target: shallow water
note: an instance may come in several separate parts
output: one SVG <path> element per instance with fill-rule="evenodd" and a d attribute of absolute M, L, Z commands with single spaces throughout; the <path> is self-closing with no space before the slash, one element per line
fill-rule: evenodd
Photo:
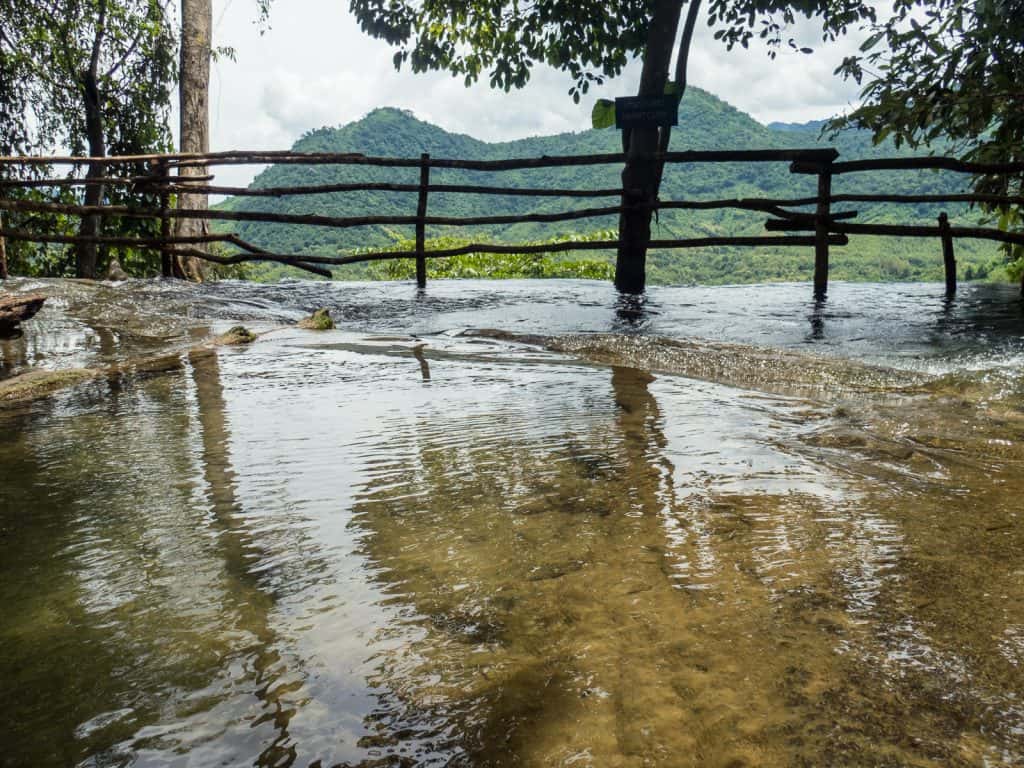
<path fill-rule="evenodd" d="M 617 306 L 606 286 L 586 283 L 432 283 L 424 297 L 403 285 L 182 286 L 145 282 L 121 287 L 21 282 L 15 290 L 45 289 L 55 297 L 21 340 L 0 344 L 7 376 L 31 366 L 95 366 L 169 352 L 177 362 L 156 375 L 100 377 L 44 400 L 0 412 L 0 690 L 8 710 L 0 734 L 0 765 L 535 766 L 1017 765 L 1024 762 L 1024 416 L 1021 304 L 1009 288 L 971 287 L 955 303 L 942 302 L 939 286 L 835 286 L 825 308 L 806 301 L 807 286 L 657 289 L 643 307 Z M 342 331 L 275 330 L 247 348 L 194 349 L 194 341 L 237 320 L 272 329 L 319 305 L 330 305 Z"/>

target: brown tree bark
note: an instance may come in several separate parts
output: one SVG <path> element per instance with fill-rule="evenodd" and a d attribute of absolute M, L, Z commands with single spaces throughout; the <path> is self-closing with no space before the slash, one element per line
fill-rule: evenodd
<path fill-rule="evenodd" d="M 88 148 L 89 155 L 93 157 L 106 157 L 106 150 L 100 98 L 98 66 L 105 33 L 106 1 L 100 0 L 98 7 L 98 16 L 88 68 L 81 73 L 81 82 Z M 94 242 L 83 242 L 76 245 L 76 277 L 94 279 L 97 275 L 98 255 L 98 244 Z M 102 220 L 100 215 L 95 214 L 82 217 L 79 228 L 79 235 L 87 237 L 94 237 L 100 234 Z M 86 186 L 84 200 L 85 206 L 98 206 L 102 204 L 104 193 L 104 184 L 97 183 Z M 104 177 L 106 168 L 100 164 L 90 164 L 86 178 L 95 179 Z"/>
<path fill-rule="evenodd" d="M 677 97 L 680 103 L 686 92 L 689 53 L 696 24 L 700 9 L 701 0 L 689 0 L 686 17 L 678 49 L 673 80 L 677 88 Z M 661 129 L 659 139 L 659 152 L 664 153 L 669 152 L 672 129 L 669 125 Z M 656 189 L 660 190 L 665 163 L 661 161 L 657 165 Z"/>
<path fill-rule="evenodd" d="M 209 151 L 209 85 L 212 27 L 212 0 L 182 0 L 182 18 L 179 79 L 180 135 L 180 151 L 186 153 L 204 153 Z M 202 282 L 201 261 L 193 257 L 176 256 L 174 266 L 175 276 Z M 196 236 L 208 233 L 208 222 L 197 219 L 179 219 L 176 223 L 176 236 Z M 178 195 L 178 207 L 184 209 L 208 209 L 208 195 L 196 193 L 183 193 Z M 179 176 L 207 176 L 207 170 L 204 165 L 179 168 Z"/>
<path fill-rule="evenodd" d="M 644 59 L 638 96 L 659 96 L 664 92 L 684 0 L 656 0 L 644 52 Z M 622 176 L 624 193 L 622 201 L 624 208 L 652 203 L 656 200 L 658 191 L 658 165 L 655 158 L 659 145 L 660 132 L 656 126 L 634 128 L 629 134 L 625 166 Z M 620 242 L 616 265 L 615 284 L 619 291 L 626 293 L 643 293 L 645 286 L 646 244 L 650 239 L 651 208 L 630 209 L 620 216 Z"/>
<path fill-rule="evenodd" d="M 0 280 L 7 279 L 9 276 L 6 249 L 6 238 L 0 235 Z M 0 210 L 0 229 L 3 229 L 3 212 Z"/>

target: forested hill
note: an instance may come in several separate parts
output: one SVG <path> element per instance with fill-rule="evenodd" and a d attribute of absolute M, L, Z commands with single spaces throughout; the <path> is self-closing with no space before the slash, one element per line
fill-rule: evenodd
<path fill-rule="evenodd" d="M 611 128 L 493 143 L 449 132 L 398 109 L 380 108 L 356 122 L 337 128 L 322 128 L 304 135 L 292 149 L 305 152 L 352 152 L 391 157 L 418 157 L 422 151 L 440 158 L 485 159 L 621 152 L 620 133 Z M 820 123 L 764 125 L 705 91 L 691 87 L 681 104 L 678 127 L 672 134 L 672 150 L 783 148 L 835 146 L 843 159 L 906 154 L 889 144 L 875 147 L 866 133 L 847 132 L 832 140 L 820 138 Z M 702 199 L 759 196 L 791 197 L 815 194 L 814 178 L 790 174 L 785 163 L 757 164 L 694 164 L 668 167 L 662 189 L 661 199 Z M 935 242 L 861 240 L 835 258 L 839 277 L 870 279 L 924 279 L 942 274 Z M 797 257 L 792 250 L 743 259 L 732 249 L 718 249 L 696 260 L 695 254 L 660 254 L 655 260 L 663 280 L 802 279 L 790 256 L 806 262 L 806 253 Z M 358 247 L 386 245 L 399 236 L 411 236 L 411 229 L 365 228 L 342 230 L 323 228 L 237 223 L 235 229 L 246 239 L 276 252 L 333 253 Z M 233 198 L 220 205 L 235 210 L 261 210 L 346 216 L 415 214 L 415 193 L 358 192 L 284 198 Z M 432 182 L 580 188 L 613 188 L 619 186 L 621 166 L 596 166 L 492 173 L 432 170 Z M 432 194 L 428 211 L 435 215 L 490 215 L 610 205 L 616 201 Z M 252 182 L 255 188 L 366 180 L 418 183 L 418 170 L 284 165 L 268 167 Z M 764 215 L 732 211 L 705 212 L 673 211 L 660 214 L 655 237 L 763 233 Z M 835 193 L 895 191 L 918 193 L 965 190 L 966 178 L 930 172 L 837 176 L 834 186 Z M 571 233 L 584 233 L 616 225 L 611 217 L 552 225 L 524 224 L 502 227 L 456 231 L 451 228 L 428 228 L 428 237 L 451 235 L 515 242 L 534 241 Z M 934 221 L 939 209 L 927 206 L 858 206 L 860 221 Z M 973 244 L 959 254 L 972 265 L 995 257 L 995 248 Z M 950 208 L 951 216 L 977 217 L 960 209 Z M 764 257 L 784 256 L 783 261 L 765 262 Z"/>

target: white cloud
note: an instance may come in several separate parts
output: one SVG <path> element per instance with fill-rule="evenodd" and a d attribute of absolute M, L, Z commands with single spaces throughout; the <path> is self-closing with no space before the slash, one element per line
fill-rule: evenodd
<path fill-rule="evenodd" d="M 443 73 L 416 74 L 394 71 L 388 45 L 363 34 L 341 0 L 292 0 L 272 6 L 271 29 L 261 36 L 254 22 L 257 12 L 253 1 L 219 0 L 215 8 L 215 45 L 229 45 L 237 50 L 237 62 L 222 60 L 214 64 L 211 98 L 211 146 L 213 150 L 288 148 L 303 132 L 326 125 L 340 125 L 358 119 L 376 106 L 393 106 L 412 110 L 417 116 L 450 130 L 492 141 L 586 129 L 593 98 L 627 94 L 636 89 L 640 66 L 633 64 L 620 79 L 608 83 L 578 106 L 568 97 L 569 76 L 541 66 L 525 90 L 508 94 L 493 91 L 484 83 L 466 89 L 461 81 Z M 858 41 L 850 40 L 818 48 L 812 56 L 784 50 L 774 62 L 758 49 L 726 51 L 702 24 L 697 33 L 690 62 L 690 82 L 708 90 L 763 122 L 808 120 L 832 115 L 856 98 L 856 88 L 837 79 L 831 72 Z M 224 168 L 220 181 L 243 184 L 253 175 L 251 168 Z M 791 33 L 802 44 L 814 44 L 814 24 L 801 22 Z"/>

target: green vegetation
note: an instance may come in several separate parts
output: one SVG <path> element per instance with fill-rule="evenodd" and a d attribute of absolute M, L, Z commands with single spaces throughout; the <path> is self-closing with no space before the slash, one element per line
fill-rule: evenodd
<path fill-rule="evenodd" d="M 48 153 L 58 147 L 81 156 L 100 149 L 109 154 L 125 155 L 170 149 L 170 133 L 166 125 L 175 67 L 176 46 L 166 5 L 149 0 L 0 0 L 0 18 L 5 19 L 0 34 L 0 153 L 7 155 Z"/>
<path fill-rule="evenodd" d="M 349 7 L 365 32 L 397 48 L 393 61 L 397 69 L 406 64 L 415 72 L 446 71 L 470 84 L 485 76 L 491 87 L 507 91 L 525 86 L 535 65 L 545 64 L 568 73 L 575 83 L 569 93 L 577 103 L 591 85 L 619 75 L 631 59 L 664 60 L 666 70 L 682 8 L 699 4 L 700 0 L 553 0 L 522 4 L 505 0 L 452 0 L 442 3 L 413 0 L 350 0 Z M 746 48 L 755 35 L 767 43 L 770 57 L 782 46 L 784 32 L 800 17 L 817 20 L 823 40 L 834 40 L 851 26 L 875 18 L 873 4 L 860 0 L 709 0 L 707 22 L 715 29 L 714 38 L 730 48 L 738 44 Z"/>
<path fill-rule="evenodd" d="M 683 251 L 672 254 L 654 253 L 648 260 L 649 281 L 653 284 L 726 284 L 772 282 L 807 282 L 813 278 L 813 254 L 807 249 L 796 248 L 760 250 L 745 248 L 741 249 L 706 249 L 699 251 Z M 922 241 L 900 240 L 888 238 L 857 238 L 852 246 L 832 249 L 830 261 L 830 277 L 835 280 L 873 282 L 908 281 L 943 281 L 943 272 L 941 250 L 937 241 L 928 249 L 922 247 Z M 959 275 L 962 280 L 1007 280 L 1002 258 L 994 253 L 987 259 L 967 256 L 967 247 L 958 249 Z"/>
<path fill-rule="evenodd" d="M 436 259 L 428 261 L 427 276 L 432 279 L 462 278 L 469 279 L 567 278 L 603 280 L 611 280 L 614 270 L 610 263 L 593 259 L 570 261 L 562 261 L 536 254 L 469 254 Z M 370 271 L 375 278 L 391 280 L 402 280 L 413 279 L 415 275 L 415 261 L 406 259 L 383 261 L 383 268 Z"/>
<path fill-rule="evenodd" d="M 321 128 L 302 137 L 293 149 L 310 152 L 360 152 L 371 155 L 416 157 L 423 150 L 437 157 L 482 159 L 622 151 L 619 134 L 613 130 L 595 130 L 492 144 L 446 131 L 396 109 L 377 109 L 359 121 L 339 128 Z M 831 139 L 820 138 L 821 123 L 764 126 L 705 91 L 691 87 L 672 138 L 672 149 L 836 147 L 844 159 L 913 154 L 913 150 L 886 141 L 876 146 L 867 131 L 848 130 Z M 813 265 L 809 249 L 718 248 L 651 254 L 649 272 L 651 283 L 711 283 L 809 279 Z M 783 163 L 757 164 L 690 164 L 666 168 L 661 199 L 713 199 L 761 196 L 798 197 L 815 195 L 814 178 L 791 174 Z M 849 247 L 833 249 L 833 276 L 840 280 L 941 280 L 942 274 L 940 243 L 927 240 L 855 237 Z M 412 228 L 367 227 L 351 230 L 232 221 L 231 227 L 247 240 L 274 252 L 336 254 L 395 248 L 397 239 L 411 244 Z M 232 198 L 221 204 L 223 208 L 343 216 L 410 215 L 416 211 L 416 193 L 360 192 L 276 198 Z M 442 169 L 432 172 L 433 182 L 529 187 L 614 188 L 620 184 L 621 165 L 485 173 Z M 428 213 L 449 216 L 475 216 L 559 211 L 576 207 L 617 206 L 617 198 L 591 200 L 447 194 L 432 194 Z M 652 225 L 655 238 L 764 234 L 765 215 L 725 209 L 721 211 L 664 211 Z M 835 193 L 878 193 L 894 191 L 915 194 L 965 191 L 970 179 L 955 174 L 921 171 L 845 175 L 835 178 Z M 418 182 L 416 169 L 376 169 L 348 166 L 328 168 L 281 165 L 268 168 L 253 181 L 255 187 L 371 181 Z M 476 242 L 537 243 L 565 237 L 565 223 L 464 228 L 428 227 L 431 244 Z M 933 223 L 944 207 L 955 223 L 974 224 L 980 215 L 958 205 L 873 205 L 837 206 L 859 211 L 858 221 L 881 223 Z M 483 266 L 495 256 L 456 257 L 448 268 L 431 261 L 431 274 L 525 277 L 543 268 L 504 256 L 491 267 Z M 982 279 L 1001 264 L 997 247 L 986 242 L 957 241 L 957 255 L 962 275 Z M 387 278 L 400 267 L 348 266 L 335 272 L 342 279 Z M 580 221 L 574 236 L 592 238 L 616 226 L 616 216 Z M 552 266 L 584 257 L 592 264 L 614 262 L 611 252 L 578 252 L 570 256 L 558 254 L 545 258 Z M 248 271 L 254 279 L 309 276 L 277 265 L 258 265 Z"/>
<path fill-rule="evenodd" d="M 330 316 L 329 309 L 324 307 L 314 311 L 312 315 L 302 320 L 298 323 L 298 327 L 303 329 L 320 331 L 327 330 L 331 330 L 335 328 L 335 324 L 333 320 Z"/>
<path fill-rule="evenodd" d="M 891 136 L 897 145 L 904 143 L 914 147 L 936 142 L 954 142 L 957 155 L 975 162 L 1006 163 L 1024 162 L 1024 115 L 1021 108 L 1021 79 L 1024 68 L 1024 4 L 1018 0 L 936 0 L 925 4 L 914 0 L 894 0 L 893 13 L 871 25 L 872 34 L 863 44 L 860 54 L 844 60 L 840 73 L 859 82 L 865 81 L 862 104 L 850 114 L 832 122 L 836 128 L 855 126 L 868 129 L 877 142 Z M 977 177 L 974 181 L 976 192 L 1019 197 L 1024 193 L 1024 173 Z M 993 218 L 1001 229 L 1024 231 L 1024 214 L 1020 205 L 989 207 Z M 1009 261 L 1008 272 L 1019 280 L 1024 274 L 1024 245 L 1003 246 Z"/>
<path fill-rule="evenodd" d="M 813 275 L 813 259 L 806 248 L 755 249 L 722 247 L 651 253 L 647 267 L 650 284 L 714 284 L 809 281 Z M 457 278 L 478 279 L 561 278 L 610 280 L 614 272 L 614 253 L 609 250 L 570 255 L 561 253 L 496 255 L 476 253 L 428 260 L 429 279 Z M 832 254 L 830 274 L 836 280 L 875 282 L 898 281 L 941 281 L 944 275 L 938 243 L 931 250 L 922 248 L 920 241 L 885 238 L 859 238 L 856 252 L 838 247 Z M 415 261 L 409 258 L 351 264 L 333 269 L 335 280 L 412 280 L 415 275 Z M 993 252 L 987 261 L 982 258 L 966 259 L 960 250 L 961 280 L 1015 280 L 999 255 Z M 252 263 L 243 272 L 224 276 L 272 282 L 285 278 L 317 279 L 295 268 L 271 263 Z M 442 238 L 427 241 L 427 251 L 459 247 L 471 242 L 461 238 Z M 595 231 L 580 239 L 615 239 L 615 230 Z M 394 249 L 412 248 L 412 241 L 395 242 Z M 571 236 L 561 236 L 552 239 L 563 240 Z"/>
<path fill-rule="evenodd" d="M 167 126 L 171 85 L 174 79 L 176 46 L 165 4 L 149 0 L 0 0 L 0 107 L 0 155 L 43 154 L 61 148 L 78 155 L 133 155 L 170 149 L 170 133 Z M 105 270 L 107 253 L 85 242 L 76 249 L 32 245 L 12 240 L 8 245 L 8 262 L 13 273 L 95 276 Z M 101 224 L 98 218 L 11 214 L 4 216 L 8 226 L 50 233 L 91 235 L 153 235 L 156 224 L 143 220 L 107 220 Z M 103 175 L 134 175 L 141 167 L 117 166 L 106 169 L 96 164 L 87 171 L 93 182 L 79 197 L 66 190 L 8 190 L 9 197 L 88 204 L 123 204 L 132 199 L 123 187 L 100 184 Z M 129 271 L 150 266 L 153 257 L 146 253 L 121 251 L 117 257 Z M 0 178 L 21 178 L 52 173 L 48 167 L 26 168 L 0 165 Z M 154 205 L 154 199 L 133 202 Z"/>
<path fill-rule="evenodd" d="M 527 84 L 533 65 L 544 64 L 568 73 L 575 82 L 568 92 L 577 105 L 591 85 L 619 75 L 631 59 L 639 59 L 642 64 L 636 95 L 643 98 L 674 96 L 677 107 L 686 89 L 688 56 L 702 0 L 559 0 L 522 4 L 505 0 L 457 0 L 441 3 L 406 0 L 350 0 L 350 7 L 365 32 L 398 48 L 393 59 L 396 69 L 408 62 L 414 72 L 446 71 L 470 85 L 486 71 L 490 86 L 508 91 Z M 755 36 L 766 43 L 771 58 L 782 45 L 783 36 L 800 16 L 819 24 L 823 40 L 835 40 L 852 24 L 872 22 L 876 16 L 873 4 L 858 0 L 708 0 L 707 25 L 715 30 L 714 38 L 730 49 L 739 44 L 746 48 Z M 618 249 L 614 282 L 620 292 L 642 293 L 646 282 L 645 264 L 654 210 L 636 205 L 659 199 L 663 174 L 654 154 L 670 147 L 671 126 L 638 125 L 622 132 L 624 211 L 618 222 Z M 608 127 L 608 111 L 599 102 L 593 115 L 595 128 Z M 685 5 L 687 9 L 682 35 L 676 40 Z M 799 48 L 791 37 L 789 47 L 810 54 L 811 48 Z"/>
<path fill-rule="evenodd" d="M 251 344 L 258 336 L 243 326 L 239 325 L 232 327 L 223 334 L 214 339 L 213 343 L 218 346 L 234 346 Z"/>
<path fill-rule="evenodd" d="M 354 124 L 309 132 L 294 147 L 301 151 L 346 151 L 395 156 L 432 155 L 473 159 L 616 152 L 628 144 L 626 166 L 544 169 L 498 174 L 435 170 L 433 182 L 544 187 L 628 187 L 630 194 L 667 200 L 751 197 L 803 197 L 813 195 L 813 179 L 789 174 L 782 164 L 675 166 L 661 179 L 648 159 L 655 148 L 686 149 L 836 146 L 844 160 L 935 151 L 987 162 L 1021 161 L 1024 140 L 1018 87 L 1024 59 L 1024 24 L 1020 1 L 893 0 L 889 14 L 862 0 L 708 0 L 700 17 L 727 49 L 761 38 L 773 58 L 799 16 L 812 20 L 824 40 L 836 39 L 854 25 L 872 32 L 859 54 L 846 58 L 837 73 L 865 82 L 862 106 L 830 122 L 764 126 L 705 92 L 691 88 L 682 102 L 679 129 L 669 132 L 596 130 L 492 144 L 444 131 L 394 109 L 378 109 Z M 180 73 L 176 71 L 176 38 L 167 6 L 153 0 L 0 0 L 0 18 L 15 20 L 0 30 L 0 154 L 40 153 L 60 147 L 77 154 L 135 154 L 168 149 L 171 85 L 180 74 L 183 98 L 182 148 L 199 149 L 183 137 L 204 135 L 209 0 L 183 5 Z M 349 7 L 365 31 L 395 47 L 394 66 L 446 71 L 470 83 L 482 78 L 506 91 L 524 85 L 539 61 L 569 73 L 576 102 L 595 84 L 618 75 L 633 57 L 643 60 L 640 94 L 685 93 L 687 51 L 701 7 L 699 0 L 558 0 L 525 6 L 503 0 L 464 0 L 441 4 L 402 0 L 350 0 Z M 810 272 L 804 253 L 788 249 L 719 249 L 650 254 L 653 281 L 700 282 L 805 278 Z M 6 250 L 12 273 L 97 276 L 115 256 L 132 275 L 156 274 L 160 259 L 152 250 L 103 247 L 88 242 L 72 247 L 10 241 Z M 937 279 L 940 275 L 936 243 L 926 240 L 890 241 L 860 237 L 835 254 L 833 276 L 857 279 Z M 332 229 L 246 222 L 230 227 L 255 244 L 279 253 L 336 254 L 383 247 L 412 236 L 411 229 Z M 837 177 L 834 193 L 926 193 L 976 191 L 1021 196 L 1024 174 L 974 178 L 922 171 Z M 225 209 L 347 216 L 410 215 L 416 194 L 377 192 L 225 201 Z M 604 275 L 608 253 L 573 261 L 564 255 L 460 256 L 431 268 L 438 275 Z M 764 215 L 725 210 L 701 212 L 667 211 L 656 217 L 651 236 L 658 239 L 762 234 Z M 429 213 L 453 216 L 511 215 L 613 204 L 618 201 L 434 194 Z M 156 235 L 154 221 L 9 212 L 3 215 L 7 227 L 67 235 Z M 103 173 L 131 175 L 147 172 L 140 165 L 89 169 L 92 183 L 84 189 L 9 189 L 7 196 L 93 205 L 131 203 L 153 208 L 158 201 L 103 182 Z M 416 169 L 271 167 L 253 182 L 258 186 L 374 181 L 416 182 Z M 957 242 L 962 276 L 1000 279 L 1024 277 L 1024 246 L 998 248 L 984 242 Z M 562 234 L 564 226 L 524 223 L 475 229 L 438 228 L 430 233 L 436 242 L 545 242 Z M 573 236 L 588 237 L 617 225 L 633 274 L 641 264 L 649 214 L 628 213 L 579 222 Z M 858 223 L 933 223 L 942 206 L 859 205 Z M 946 206 L 954 224 L 993 222 L 1005 230 L 1024 230 L 1022 207 L 1015 205 L 974 209 Z M 279 266 L 213 268 L 213 275 L 271 278 L 288 272 Z M 406 264 L 338 269 L 341 277 L 385 277 L 404 273 Z M 2 168 L 0 174 L 38 175 L 52 170 Z M 260 23 L 266 23 L 269 1 L 257 0 Z M 822 139 L 822 129 L 853 128 Z M 683 8 L 687 10 L 684 34 L 677 35 Z M 612 121 L 607 103 L 600 124 Z M 185 207 L 204 207 L 201 195 Z"/>
<path fill-rule="evenodd" d="M 429 278 L 475 278 L 498 279 L 531 278 L 568 278 L 610 280 L 613 273 L 611 263 L 602 260 L 550 253 L 531 253 L 501 254 L 472 253 L 427 260 Z M 373 279 L 396 280 L 412 279 L 415 275 L 415 261 L 411 259 L 393 259 L 384 261 L 370 262 L 368 275 Z M 427 251 L 460 248 L 475 242 L 458 238 L 443 238 L 428 241 Z M 615 231 L 597 231 L 586 237 L 566 237 L 557 239 L 594 240 L 615 239 Z M 409 250 L 415 247 L 415 241 L 401 240 L 395 243 L 395 250 Z M 544 245 L 543 241 L 526 245 Z"/>

